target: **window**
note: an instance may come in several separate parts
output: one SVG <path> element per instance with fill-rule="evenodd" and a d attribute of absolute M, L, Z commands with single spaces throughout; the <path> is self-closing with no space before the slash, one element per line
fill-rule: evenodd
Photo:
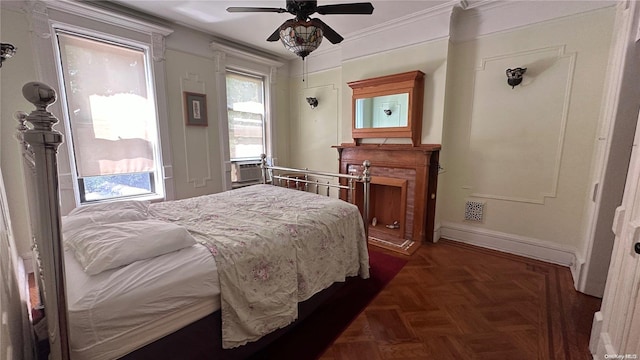
<path fill-rule="evenodd" d="M 72 157 L 79 198 L 81 203 L 127 197 L 159 197 L 163 195 L 163 187 L 158 147 L 158 123 L 155 108 L 155 98 L 151 81 L 148 59 L 148 48 L 110 41 L 57 29 L 56 33 L 64 91 L 64 107 L 69 126 Z"/>
<path fill-rule="evenodd" d="M 264 78 L 228 70 L 226 76 L 227 107 L 228 111 L 230 157 L 231 161 L 247 159 L 258 159 L 265 151 L 266 146 L 265 139 L 265 113 Z"/>

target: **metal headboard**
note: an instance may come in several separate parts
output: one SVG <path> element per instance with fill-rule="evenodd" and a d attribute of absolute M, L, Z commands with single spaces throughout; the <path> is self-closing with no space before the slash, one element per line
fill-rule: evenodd
<path fill-rule="evenodd" d="M 370 185 L 371 181 L 370 168 L 371 165 L 369 160 L 363 161 L 363 171 L 359 174 L 350 174 L 334 173 L 304 169 L 300 169 L 268 165 L 266 155 L 262 153 L 261 158 L 262 180 L 264 184 L 270 183 L 274 185 L 290 187 L 292 184 L 297 190 L 311 191 L 315 191 L 316 195 L 320 193 L 320 188 L 324 188 L 326 192 L 326 196 L 330 196 L 330 189 L 338 189 L 342 191 L 347 191 L 347 201 L 355 204 L 355 191 L 357 182 L 363 183 L 363 194 L 362 215 L 365 232 L 365 238 L 368 239 L 368 225 L 370 201 Z M 338 179 L 339 183 L 326 182 L 322 182 L 316 177 L 320 177 L 334 179 Z M 299 174 L 302 176 L 290 176 L 294 174 Z"/>
<path fill-rule="evenodd" d="M 65 360 L 70 359 L 68 337 L 68 322 L 62 238 L 60 221 L 61 217 L 58 188 L 57 150 L 63 139 L 62 134 L 52 128 L 59 121 L 45 109 L 56 101 L 56 93 L 50 86 L 36 82 L 29 82 L 22 87 L 23 96 L 37 108 L 29 114 L 17 112 L 19 124 L 17 138 L 21 145 L 24 163 L 25 179 L 27 190 L 35 254 L 37 261 L 38 281 L 46 318 L 50 348 L 49 360 Z"/>

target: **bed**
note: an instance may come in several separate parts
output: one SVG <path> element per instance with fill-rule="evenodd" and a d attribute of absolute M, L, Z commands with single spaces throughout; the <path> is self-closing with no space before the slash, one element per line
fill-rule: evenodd
<path fill-rule="evenodd" d="M 270 166 L 263 155 L 263 184 L 195 198 L 153 203 L 132 200 L 79 207 L 63 218 L 59 209 L 56 150 L 63 137 L 51 128 L 57 121 L 45 108 L 55 100 L 55 91 L 42 83 L 28 83 L 22 93 L 37 108 L 32 114 L 19 116 L 20 125 L 18 137 L 23 147 L 31 217 L 40 220 L 32 223 L 38 262 L 38 276 L 45 309 L 51 359 L 112 359 L 121 357 L 213 313 L 221 318 L 221 355 L 252 353 L 234 350 L 250 348 L 298 319 L 300 304 L 310 304 L 329 289 L 351 277 L 368 278 L 367 230 L 363 220 L 368 218 L 368 200 L 363 207 L 363 215 L 352 203 L 317 194 L 332 187 L 353 194 L 356 182 L 361 182 L 367 194 L 370 178 L 367 163 L 363 164 L 363 174 L 336 174 Z M 338 176 L 344 180 L 336 182 L 317 180 L 329 176 Z M 290 182 L 300 183 L 291 189 Z M 300 175 L 293 178 L 283 173 Z"/>

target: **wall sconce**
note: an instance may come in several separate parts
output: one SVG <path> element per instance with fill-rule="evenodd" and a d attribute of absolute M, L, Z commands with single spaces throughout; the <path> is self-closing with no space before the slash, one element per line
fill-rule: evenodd
<path fill-rule="evenodd" d="M 390 109 L 385 109 L 383 110 L 386 115 L 389 116 L 392 114 L 392 110 Z"/>
<path fill-rule="evenodd" d="M 7 59 L 12 57 L 16 52 L 17 48 L 13 45 L 8 43 L 0 43 L 0 67 L 2 67 L 2 63 Z"/>
<path fill-rule="evenodd" d="M 314 97 L 307 97 L 306 100 L 312 109 L 316 108 L 318 105 L 318 99 Z"/>
<path fill-rule="evenodd" d="M 523 68 L 517 67 L 519 68 L 512 69 L 508 69 L 506 70 L 507 80 L 508 84 L 513 88 L 518 85 L 522 82 L 523 76 L 527 69 L 528 68 Z"/>

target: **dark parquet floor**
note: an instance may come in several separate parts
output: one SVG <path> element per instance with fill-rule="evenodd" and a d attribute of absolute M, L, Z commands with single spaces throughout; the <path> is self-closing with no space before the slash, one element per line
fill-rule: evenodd
<path fill-rule="evenodd" d="M 588 345 L 593 315 L 600 307 L 601 300 L 575 291 L 570 269 L 560 266 L 446 240 L 442 240 L 435 244 L 424 244 L 411 256 L 395 254 L 409 259 L 408 263 L 390 283 L 335 341 L 325 352 L 321 360 L 396 359 L 415 360 L 436 359 L 440 360 L 455 359 L 535 359 L 582 360 L 591 359 Z"/>

